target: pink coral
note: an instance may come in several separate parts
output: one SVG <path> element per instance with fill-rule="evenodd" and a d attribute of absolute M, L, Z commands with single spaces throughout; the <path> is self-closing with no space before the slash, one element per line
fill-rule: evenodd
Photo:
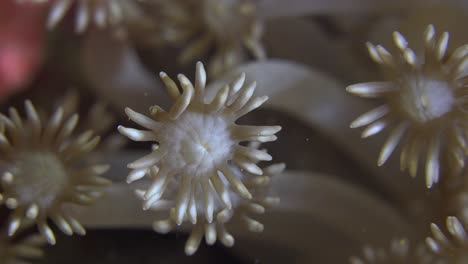
<path fill-rule="evenodd" d="M 38 68 L 42 59 L 42 52 L 44 44 L 44 32 L 43 28 L 44 10 L 44 5 L 17 4 L 14 0 L 2 0 L 0 3 L 0 101 L 26 85 Z"/>

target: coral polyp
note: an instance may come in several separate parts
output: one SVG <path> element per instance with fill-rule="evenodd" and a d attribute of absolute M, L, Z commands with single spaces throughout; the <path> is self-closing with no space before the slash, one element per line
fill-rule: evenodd
<path fill-rule="evenodd" d="M 242 179 L 249 191 L 253 196 L 251 200 L 239 199 L 235 193 L 230 192 L 229 196 L 234 197 L 231 209 L 225 208 L 223 204 L 212 198 L 215 192 L 211 186 L 201 191 L 205 194 L 203 201 L 191 201 L 188 217 L 184 218 L 184 222 L 192 222 L 190 235 L 185 245 L 185 253 L 190 256 L 197 251 L 204 236 L 207 245 L 213 245 L 218 239 L 225 247 L 232 247 L 235 241 L 234 237 L 228 231 L 226 224 L 233 222 L 237 222 L 251 232 L 262 232 L 264 228 L 263 224 L 252 218 L 249 214 L 263 214 L 265 210 L 278 204 L 280 199 L 274 195 L 270 195 L 272 178 L 276 176 L 284 170 L 285 164 L 274 164 L 263 169 L 265 174 L 261 176 L 250 174 L 242 174 L 240 170 L 234 168 L 236 175 Z M 154 221 L 153 226 L 156 232 L 164 234 L 176 229 L 177 219 L 175 209 L 171 207 L 169 219 Z M 170 206 L 173 199 L 170 193 L 164 197 L 164 201 L 159 201 L 151 205 L 151 209 L 157 211 L 163 210 Z M 198 217 L 195 212 L 205 214 L 206 216 L 206 207 L 213 211 L 208 213 L 216 216 L 212 219 L 207 219 L 207 217 Z M 212 195 L 205 195 L 210 191 Z M 143 192 L 139 191 L 142 197 Z"/>
<path fill-rule="evenodd" d="M 463 167 L 464 157 L 463 148 L 467 147 L 466 112 L 466 96 L 468 85 L 468 45 L 461 46 L 450 53 L 448 46 L 449 33 L 445 32 L 437 37 L 434 27 L 429 25 L 424 35 L 425 43 L 423 55 L 419 57 L 416 52 L 409 48 L 408 43 L 404 36 L 396 31 L 393 35 L 395 44 L 399 51 L 399 55 L 393 55 L 382 46 L 368 43 L 368 49 L 372 59 L 380 65 L 393 80 L 389 81 L 362 83 L 352 85 L 347 87 L 347 91 L 362 97 L 382 98 L 386 101 L 384 105 L 378 107 L 362 115 L 351 124 L 353 128 L 367 126 L 361 137 L 368 137 L 378 133 L 390 126 L 395 126 L 382 149 L 377 164 L 382 166 L 394 151 L 399 143 L 403 143 L 400 161 L 402 169 L 408 169 L 412 177 L 417 174 L 419 161 L 423 158 L 423 153 L 427 152 L 425 164 L 426 186 L 430 187 L 440 179 L 441 157 L 449 157 L 457 167 Z"/>
<path fill-rule="evenodd" d="M 177 181 L 177 200 L 174 212 L 176 224 L 181 225 L 188 211 L 193 223 L 197 223 L 195 204 L 204 199 L 208 202 L 218 198 L 226 209 L 232 209 L 233 205 L 229 194 L 230 188 L 242 198 L 251 199 L 252 195 L 236 172 L 236 168 L 255 175 L 263 175 L 263 170 L 255 164 L 260 161 L 268 161 L 272 159 L 270 155 L 253 147 L 239 145 L 240 142 L 267 142 L 277 140 L 275 134 L 282 128 L 278 126 L 251 126 L 239 125 L 235 123 L 238 118 L 257 108 L 267 100 L 267 96 L 259 97 L 254 96 L 255 82 L 245 84 L 245 74 L 240 75 L 231 85 L 226 84 L 222 88 L 206 87 L 206 74 L 202 63 L 197 63 L 195 84 L 191 83 L 184 75 L 177 75 L 183 91 L 181 94 L 176 83 L 164 73 L 160 75 L 175 103 L 167 113 L 158 106 L 151 107 L 151 118 L 127 108 L 125 111 L 130 119 L 149 130 L 140 130 L 119 126 L 119 130 L 122 134 L 135 141 L 148 141 L 155 142 L 152 153 L 127 165 L 131 170 L 127 180 L 131 182 L 142 178 L 151 171 L 152 184 L 144 194 L 145 203 L 148 207 L 162 197 L 171 181 Z M 212 223 L 214 209 L 211 202 L 203 207 L 207 222 Z M 215 192 L 210 191 L 213 186 Z M 200 188 L 202 192 L 196 192 Z"/>
<path fill-rule="evenodd" d="M 215 50 L 209 65 L 209 71 L 211 75 L 218 75 L 238 64 L 246 57 L 245 51 L 249 52 L 256 58 L 261 59 L 265 57 L 265 52 L 261 43 L 262 25 L 258 18 L 254 1 L 248 0 L 242 0 L 238 1 L 226 0 L 165 0 L 160 2 L 161 21 L 160 25 L 162 42 L 173 44 L 184 47 L 178 59 L 183 64 L 190 63 L 209 53 L 211 49 Z"/>
<path fill-rule="evenodd" d="M 59 107 L 47 122 L 42 121 L 30 100 L 26 101 L 25 106 L 27 119 L 23 120 L 15 108 L 10 108 L 8 117 L 0 113 L 2 128 L 0 132 L 0 151 L 1 155 L 0 164 L 2 193 L 0 195 L 0 201 L 14 211 L 10 217 L 8 229 L 9 236 L 13 236 L 24 221 L 34 221 L 37 225 L 40 232 L 47 239 L 50 244 L 55 244 L 55 236 L 47 222 L 50 218 L 62 232 L 68 235 L 76 234 L 84 235 L 85 231 L 81 224 L 65 210 L 64 204 L 71 203 L 82 205 L 89 205 L 102 195 L 102 187 L 111 184 L 108 180 L 100 176 L 108 169 L 108 165 L 88 165 L 83 161 L 99 143 L 100 137 L 95 135 L 89 130 L 78 135 L 73 135 L 74 130 L 78 123 L 78 115 L 74 114 L 65 120 L 63 108 Z"/>

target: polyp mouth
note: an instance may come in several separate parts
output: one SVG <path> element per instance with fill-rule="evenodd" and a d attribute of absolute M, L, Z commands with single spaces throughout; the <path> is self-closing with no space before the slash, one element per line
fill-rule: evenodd
<path fill-rule="evenodd" d="M 63 189 L 67 182 L 67 175 L 66 170 L 58 157 L 54 153 L 37 151 L 38 152 L 27 152 L 20 154 L 18 160 L 12 169 L 13 181 L 12 180 L 11 192 L 18 200 L 18 205 L 27 205 L 35 202 L 40 208 L 46 208 L 50 206 Z"/>
<path fill-rule="evenodd" d="M 451 111 L 455 100 L 451 84 L 445 81 L 434 79 L 427 79 L 423 77 L 415 77 L 407 80 L 402 88 L 401 97 L 401 104 L 402 110 L 410 116 L 414 120 L 421 123 L 425 123 L 441 117 Z"/>

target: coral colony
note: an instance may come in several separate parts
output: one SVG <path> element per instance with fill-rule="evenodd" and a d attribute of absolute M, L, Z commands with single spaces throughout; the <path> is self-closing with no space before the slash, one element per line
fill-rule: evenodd
<path fill-rule="evenodd" d="M 259 126 L 239 124 L 239 120 L 268 101 L 267 95 L 256 95 L 256 81 L 249 81 L 249 72 L 239 74 L 229 81 L 219 77 L 250 59 L 265 59 L 266 53 L 261 41 L 263 25 L 256 0 L 148 0 L 143 3 L 131 0 L 7 0 L 32 8 L 44 8 L 48 15 L 43 28 L 54 29 L 60 22 L 66 31 L 67 17 L 71 15 L 73 31 L 85 38 L 88 30 L 136 30 L 125 23 L 146 25 L 150 20 L 154 25 L 151 37 L 164 46 L 176 49 L 173 60 L 181 64 L 196 65 L 193 80 L 180 73 L 175 80 L 162 71 L 159 76 L 173 104 L 168 110 L 158 105 L 151 106 L 147 114 L 140 113 L 128 107 L 119 109 L 139 128 L 119 126 L 115 131 L 113 123 L 117 118 L 100 103 L 91 107 L 83 122 L 79 122 L 78 92 L 68 93 L 52 111 L 48 108 L 25 99 L 23 112 L 12 106 L 0 115 L 0 205 L 7 216 L 0 221 L 0 264 L 25 263 L 43 257 L 46 244 L 53 245 L 57 243 L 55 228 L 67 235 L 85 235 L 85 229 L 72 209 L 79 205 L 89 208 L 103 196 L 112 183 L 104 175 L 111 166 L 95 162 L 104 154 L 96 150 L 101 139 L 96 133 L 108 136 L 117 132 L 139 145 L 147 144 L 149 153 L 127 164 L 127 183 L 140 182 L 135 194 L 141 203 L 142 209 L 159 213 L 150 224 L 158 234 L 188 231 L 189 236 L 185 244 L 185 255 L 194 255 L 204 239 L 208 246 L 218 241 L 226 247 L 234 246 L 236 233 L 230 233 L 229 225 L 238 224 L 248 232 L 262 232 L 265 228 L 258 216 L 273 211 L 280 202 L 274 188 L 285 169 L 286 164 L 273 162 L 273 158 L 260 144 L 276 141 L 280 126 L 269 125 Z M 389 241 L 386 247 L 366 246 L 362 253 L 349 258 L 351 264 L 454 264 L 468 263 L 468 185 L 465 159 L 468 148 L 468 45 L 450 48 L 448 32 L 438 33 L 433 25 L 428 25 L 423 35 L 423 48 L 417 51 L 400 32 L 393 32 L 394 53 L 380 45 L 366 44 L 372 60 L 379 65 L 386 80 L 348 85 L 346 91 L 361 97 L 379 99 L 383 104 L 360 116 L 351 123 L 351 128 L 365 127 L 362 133 L 363 139 L 391 129 L 377 160 L 379 166 L 383 165 L 401 144 L 400 167 L 414 177 L 424 173 L 427 192 L 441 191 L 441 208 L 433 209 L 440 214 L 426 225 L 429 232 L 419 237 L 410 236 Z M 145 12 L 145 4 L 158 12 Z M 111 151 L 121 153 L 126 151 L 115 147 Z M 203 63 L 196 60 L 207 60 L 207 72 Z M 18 83 L 35 82 L 28 79 Z M 14 70 L 14 57 L 10 62 Z M 0 48 L 0 60 L 4 54 Z"/>

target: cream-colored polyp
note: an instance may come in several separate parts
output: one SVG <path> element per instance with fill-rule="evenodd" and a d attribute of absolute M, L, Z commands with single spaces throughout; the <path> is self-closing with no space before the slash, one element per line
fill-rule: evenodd
<path fill-rule="evenodd" d="M 10 108 L 8 117 L 0 113 L 3 128 L 0 134 L 0 150 L 2 158 L 0 161 L 2 193 L 0 195 L 0 202 L 5 204 L 8 208 L 14 210 L 9 220 L 8 229 L 9 236 L 13 236 L 25 220 L 32 221 L 36 223 L 41 234 L 47 239 L 50 244 L 55 244 L 55 237 L 47 222 L 49 218 L 67 235 L 77 234 L 84 235 L 85 231 L 79 222 L 63 210 L 62 206 L 66 203 L 88 205 L 101 196 L 103 186 L 110 185 L 109 181 L 99 176 L 109 169 L 107 165 L 83 165 L 83 159 L 98 145 L 100 138 L 90 130 L 78 135 L 72 135 L 78 121 L 77 113 L 65 118 L 63 108 L 59 107 L 48 121 L 41 120 L 33 105 L 30 101 L 25 101 L 27 119 L 23 120 L 15 108 Z"/>
<path fill-rule="evenodd" d="M 247 141 L 265 142 L 277 140 L 275 135 L 281 128 L 277 126 L 245 126 L 234 124 L 237 119 L 258 107 L 266 101 L 267 97 L 254 97 L 255 83 L 245 84 L 245 73 L 240 76 L 230 84 L 226 84 L 215 92 L 215 96 L 207 97 L 205 69 L 201 63 L 197 63 L 195 84 L 192 84 L 183 74 L 177 77 L 184 92 L 180 93 L 177 84 L 164 73 L 160 75 L 167 88 L 169 95 L 176 101 L 167 113 L 157 105 L 151 108 L 152 119 L 128 108 L 125 110 L 130 119 L 149 130 L 140 130 L 119 126 L 119 131 L 134 141 L 152 141 L 157 143 L 153 148 L 153 152 L 129 164 L 128 167 L 132 169 L 127 179 L 128 183 L 140 179 L 151 172 L 152 183 L 142 195 L 144 202 L 144 208 L 150 208 L 154 205 L 158 205 L 168 186 L 173 180 L 177 181 L 177 196 L 173 213 L 174 222 L 179 225 L 188 217 L 193 224 L 197 223 L 198 214 L 197 205 L 202 200 L 204 220 L 211 224 L 215 210 L 213 203 L 218 198 L 224 209 L 231 210 L 233 205 L 230 189 L 244 199 L 251 199 L 252 195 L 242 180 L 242 175 L 237 175 L 235 167 L 246 173 L 261 176 L 264 171 L 255 164 L 260 161 L 268 161 L 273 158 L 264 151 L 252 147 L 238 145 Z"/>
<path fill-rule="evenodd" d="M 379 45 L 367 44 L 371 58 L 381 66 L 395 80 L 391 81 L 362 83 L 352 85 L 347 87 L 347 91 L 362 97 L 375 98 L 383 98 L 386 103 L 360 116 L 351 124 L 352 128 L 367 126 L 363 132 L 361 137 L 368 137 L 376 134 L 388 127 L 395 125 L 381 151 L 378 161 L 378 165 L 383 165 L 394 151 L 399 143 L 403 141 L 403 147 L 400 159 L 401 169 L 408 169 L 412 177 L 417 174 L 419 159 L 427 152 L 425 164 L 426 186 L 430 187 L 439 181 L 440 160 L 446 156 L 453 161 L 449 166 L 463 168 L 463 159 L 459 158 L 459 154 L 463 155 L 461 149 L 465 147 L 467 142 L 466 123 L 466 97 L 468 66 L 468 45 L 461 46 L 452 52 L 448 52 L 449 33 L 445 32 L 438 37 L 433 26 L 429 25 L 424 34 L 425 46 L 422 58 L 418 57 L 416 52 L 409 48 L 408 43 L 404 36 L 397 32 L 393 34 L 394 42 L 400 53 L 396 56 L 391 55 L 385 48 Z"/>

